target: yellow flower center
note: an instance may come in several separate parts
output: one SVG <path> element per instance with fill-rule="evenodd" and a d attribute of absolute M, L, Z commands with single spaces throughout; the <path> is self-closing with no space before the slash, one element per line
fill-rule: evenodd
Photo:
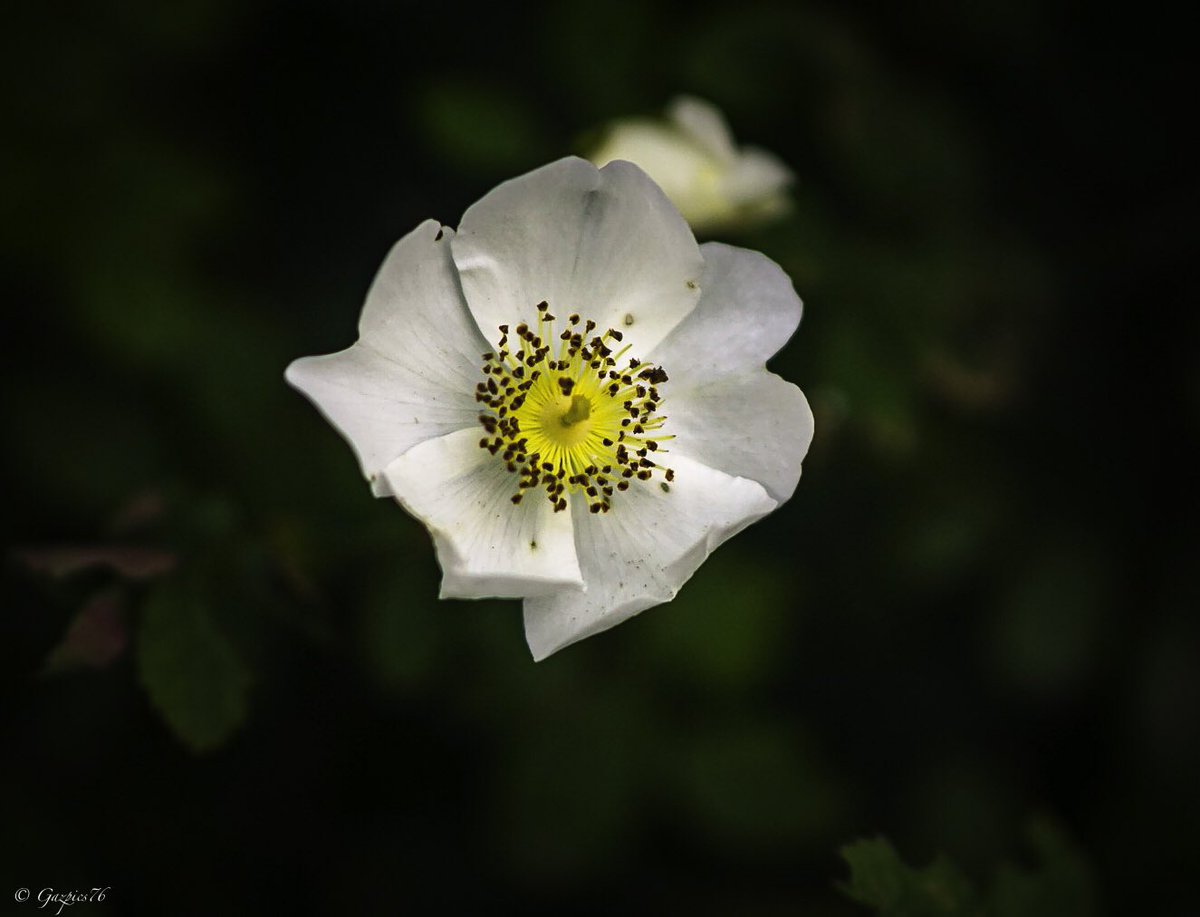
<path fill-rule="evenodd" d="M 622 333 L 613 329 L 595 335 L 596 323 L 572 314 L 558 335 L 546 301 L 537 305 L 538 319 L 536 330 L 525 324 L 500 326 L 499 351 L 483 354 L 485 381 L 477 385 L 475 399 L 487 407 L 478 418 L 487 435 L 478 444 L 500 458 L 518 479 L 512 502 L 518 504 L 529 489 L 542 489 L 557 512 L 567 508 L 566 492 L 585 493 L 592 513 L 608 512 L 616 492 L 627 490 L 633 480 L 647 482 L 657 473 L 666 492 L 675 473 L 650 457 L 666 452 L 659 444 L 674 437 L 659 433 L 666 419 L 659 409 L 663 399 L 658 388 L 669 379 L 662 368 L 626 356 L 628 345 L 621 347 Z"/>

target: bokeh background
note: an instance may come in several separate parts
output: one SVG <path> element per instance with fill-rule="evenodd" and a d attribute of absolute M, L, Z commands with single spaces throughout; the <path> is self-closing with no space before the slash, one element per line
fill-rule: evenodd
<path fill-rule="evenodd" d="M 1194 450 L 1200 394 L 1195 297 L 1184 298 L 1198 185 L 1177 136 L 1190 115 L 1170 94 L 1185 81 L 1184 32 L 1143 5 L 1112 17 L 1065 2 L 887 3 L 500 4 L 264 3 L 187 0 L 8 10 L 0 60 L 3 313 L 2 823 L 0 909 L 23 913 L 15 889 L 112 887 L 107 902 L 75 906 L 73 913 L 215 914 L 472 912 L 852 915 L 870 913 L 843 893 L 842 845 L 883 833 L 915 868 L 945 853 L 979 889 L 1009 888 L 1005 914 L 1194 914 L 1200 754 Z M 371 499 L 348 447 L 281 376 L 291 358 L 350 345 L 365 289 L 391 243 L 428 216 L 449 224 L 498 181 L 577 150 L 609 119 L 656 112 L 679 91 L 718 103 L 739 139 L 774 150 L 797 174 L 789 217 L 730 240 L 764 251 L 788 270 L 807 305 L 802 329 L 772 366 L 808 393 L 818 429 L 795 499 L 713 556 L 674 602 L 536 665 L 527 658 L 517 602 L 437 603 L 438 570 L 424 529 L 389 502 Z M 1050 832 L 1061 863 L 1039 862 L 1036 838 Z"/>

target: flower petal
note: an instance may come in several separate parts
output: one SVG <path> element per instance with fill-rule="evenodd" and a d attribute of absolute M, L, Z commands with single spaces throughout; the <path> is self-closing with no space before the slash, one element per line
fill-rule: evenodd
<path fill-rule="evenodd" d="M 571 509 L 556 514 L 543 493 L 530 493 L 519 506 L 512 503 L 516 479 L 496 457 L 479 447 L 480 431 L 472 428 L 420 443 L 389 464 L 383 472 L 396 499 L 431 530 L 444 574 L 441 598 L 521 597 L 582 588 L 583 584 L 572 535 Z"/>
<path fill-rule="evenodd" d="M 814 427 L 812 412 L 801 389 L 771 373 L 761 370 L 738 376 L 723 376 L 710 383 L 672 392 L 666 407 L 669 433 L 673 434 L 671 462 L 681 453 L 712 468 L 761 483 L 771 497 L 781 504 L 791 497 L 800 478 L 802 462 L 811 443 Z"/>
<path fill-rule="evenodd" d="M 370 288 L 359 325 L 360 340 L 343 352 L 295 360 L 286 371 L 287 381 L 305 394 L 348 440 L 377 496 L 390 494 L 380 473 L 387 464 L 417 443 L 474 425 L 479 409 L 474 400 L 474 386 L 480 379 L 481 355 L 488 347 L 466 309 L 449 249 L 450 232 L 431 219 L 395 244 Z"/>
<path fill-rule="evenodd" d="M 740 374 L 759 368 L 782 347 L 798 327 L 803 307 L 787 275 L 778 265 L 760 253 L 711 241 L 701 247 L 705 262 L 701 298 L 694 311 L 647 357 L 665 368 L 671 380 L 666 397 L 674 397 L 679 389 L 723 375 Z"/>
<path fill-rule="evenodd" d="M 746 148 L 722 179 L 720 188 L 736 206 L 747 206 L 762 202 L 779 193 L 791 183 L 793 176 L 790 170 L 773 154 L 757 148 Z"/>
<path fill-rule="evenodd" d="M 598 515 L 576 512 L 575 544 L 587 592 L 561 592 L 524 601 L 525 635 L 535 659 L 540 661 L 565 646 L 612 627 L 647 608 L 670 600 L 715 547 L 777 506 L 758 483 L 718 472 L 687 458 L 671 455 L 676 480 L 665 493 L 657 483 L 633 487 L 618 496 L 610 513 Z"/>
<path fill-rule="evenodd" d="M 668 106 L 667 116 L 691 140 L 724 165 L 731 165 L 738 155 L 728 125 L 719 109 L 707 102 L 691 96 L 679 96 Z"/>
<path fill-rule="evenodd" d="M 537 304 L 545 300 L 559 319 L 573 312 L 622 331 L 634 354 L 645 354 L 695 307 L 703 261 L 690 229 L 660 189 L 640 169 L 627 162 L 613 162 L 599 170 L 581 158 L 566 158 L 500 185 L 466 211 L 452 248 L 468 305 L 485 337 L 499 339 L 498 325 L 535 321 Z"/>
<path fill-rule="evenodd" d="M 633 162 L 653 179 L 694 227 L 696 214 L 703 216 L 722 208 L 725 202 L 713 199 L 718 183 L 718 172 L 711 156 L 678 130 L 656 122 L 642 121 L 619 122 L 610 129 L 603 145 L 590 157 L 600 167 L 617 160 Z"/>

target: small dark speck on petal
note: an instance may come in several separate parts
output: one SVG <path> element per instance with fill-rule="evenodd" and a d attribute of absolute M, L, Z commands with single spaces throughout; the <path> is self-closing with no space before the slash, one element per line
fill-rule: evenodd
<path fill-rule="evenodd" d="M 530 544 L 530 548 L 534 550 L 536 550 L 538 545 L 537 544 L 536 540 L 531 540 Z"/>

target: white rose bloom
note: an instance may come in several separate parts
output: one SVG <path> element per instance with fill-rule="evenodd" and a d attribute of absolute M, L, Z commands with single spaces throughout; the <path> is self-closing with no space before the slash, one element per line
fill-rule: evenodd
<path fill-rule="evenodd" d="M 791 497 L 814 429 L 810 409 L 799 388 L 766 371 L 764 364 L 795 332 L 802 306 L 783 270 L 759 253 L 714 243 L 699 247 L 677 210 L 639 168 L 621 161 L 601 169 L 569 157 L 502 184 L 466 211 L 458 232 L 428 220 L 393 246 L 367 296 L 355 345 L 339 353 L 298 359 L 287 370 L 287 380 L 311 399 L 352 446 L 376 495 L 393 497 L 430 529 L 443 571 L 442 598 L 523 597 L 526 637 L 536 660 L 671 598 L 716 546 Z"/>
<path fill-rule="evenodd" d="M 637 164 L 656 181 L 696 231 L 746 226 L 767 220 L 787 210 L 788 204 L 787 190 L 793 174 L 772 154 L 754 147 L 737 148 L 722 113 L 709 103 L 687 96 L 677 98 L 668 106 L 666 121 L 635 119 L 618 121 L 609 128 L 601 145 L 589 158 L 600 167 L 612 161 L 625 160 Z"/>

